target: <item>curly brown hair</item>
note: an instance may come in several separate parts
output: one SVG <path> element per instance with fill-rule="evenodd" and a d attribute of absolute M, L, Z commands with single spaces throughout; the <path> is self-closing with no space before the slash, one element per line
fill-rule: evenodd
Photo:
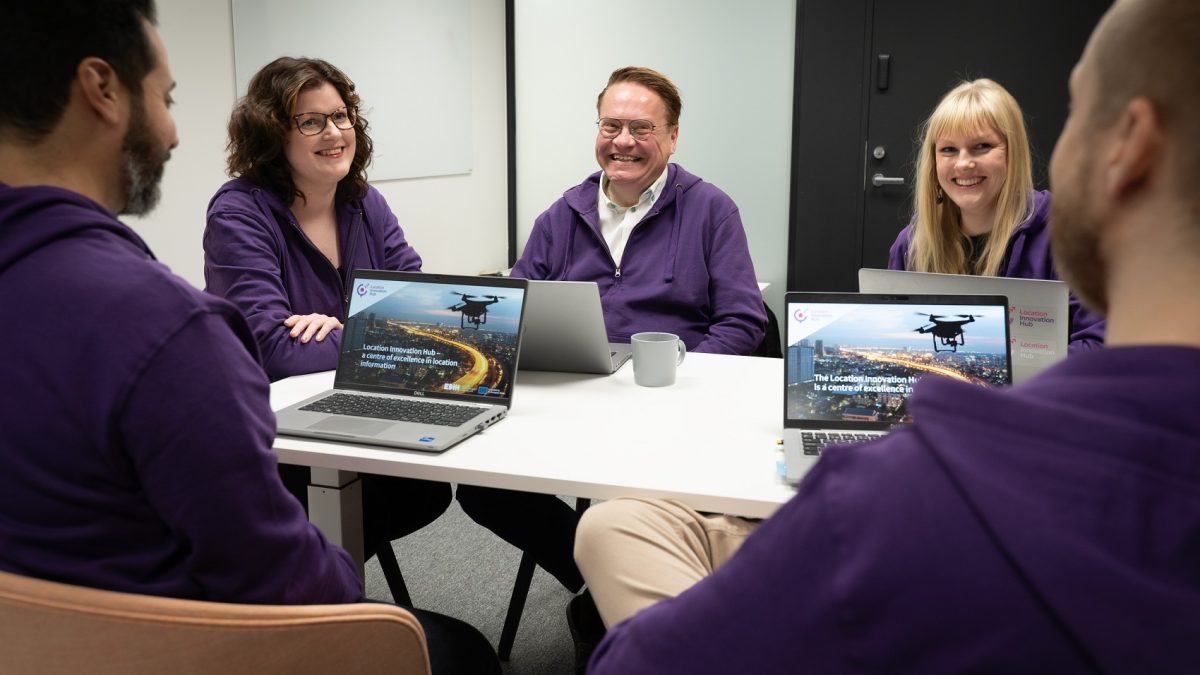
<path fill-rule="evenodd" d="M 296 186 L 284 150 L 285 139 L 294 127 L 292 116 L 300 93 L 329 83 L 337 90 L 348 109 L 356 109 L 360 102 L 353 82 L 338 68 L 321 59 L 281 57 L 263 67 L 251 78 L 246 95 L 235 105 L 228 127 L 227 170 L 231 177 L 241 176 L 270 191 L 287 203 L 306 197 Z M 365 117 L 360 113 L 354 116 L 354 131 L 356 135 L 356 148 L 349 172 L 338 184 L 335 200 L 361 199 L 367 192 L 366 168 L 372 160 L 373 143 L 367 133 L 368 123 Z"/>

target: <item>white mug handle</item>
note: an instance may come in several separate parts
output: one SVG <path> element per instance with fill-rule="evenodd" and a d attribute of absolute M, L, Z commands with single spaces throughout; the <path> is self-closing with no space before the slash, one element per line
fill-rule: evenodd
<path fill-rule="evenodd" d="M 678 356 L 676 366 L 682 364 L 686 356 L 687 350 L 685 343 L 680 339 L 677 340 Z"/>

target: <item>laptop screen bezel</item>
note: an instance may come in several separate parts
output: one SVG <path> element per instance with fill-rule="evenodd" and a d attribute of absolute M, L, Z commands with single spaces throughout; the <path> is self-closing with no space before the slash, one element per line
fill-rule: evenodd
<path fill-rule="evenodd" d="M 486 396 L 472 393 L 417 390 L 408 388 L 369 385 L 345 380 L 342 375 L 348 364 L 343 363 L 348 353 L 343 342 L 339 349 L 339 361 L 334 382 L 334 389 L 389 395 L 406 396 L 454 401 L 465 403 L 511 407 L 516 385 L 521 342 L 524 330 L 524 316 L 528 284 L 526 280 L 512 277 L 457 275 L 435 273 L 390 271 L 366 269 L 355 269 L 352 276 L 352 282 L 345 295 L 343 313 L 348 322 L 350 315 L 350 305 L 354 289 L 360 282 L 376 280 L 392 282 L 411 282 L 494 287 L 500 289 L 521 289 L 522 299 L 518 320 L 517 343 L 510 383 L 507 392 L 501 396 Z"/>
<path fill-rule="evenodd" d="M 788 416 L 787 396 L 788 368 L 787 352 L 792 342 L 789 332 L 791 324 L 790 309 L 793 303 L 891 304 L 921 304 L 972 305 L 997 307 L 1003 311 L 1003 316 L 1008 317 L 1008 298 L 1001 295 L 954 294 L 873 294 L 849 293 L 787 292 L 785 296 L 784 312 L 783 377 L 783 416 L 785 429 L 817 429 L 883 431 L 902 424 L 883 422 L 795 419 Z M 1006 384 L 1012 384 L 1011 338 L 1009 320 L 1003 321 L 1006 368 Z"/>

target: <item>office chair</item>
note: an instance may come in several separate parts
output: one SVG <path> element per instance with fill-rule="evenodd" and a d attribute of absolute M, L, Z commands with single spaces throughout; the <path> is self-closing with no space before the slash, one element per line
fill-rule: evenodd
<path fill-rule="evenodd" d="M 762 341 L 756 349 L 748 355 L 773 358 L 782 358 L 783 354 L 780 336 L 780 329 L 778 320 L 775 314 L 768 305 L 764 301 L 764 308 L 766 311 L 768 321 L 765 334 Z"/>
<path fill-rule="evenodd" d="M 374 552 L 395 604 L 410 607 L 414 607 L 404 580 L 391 542 L 385 541 Z"/>
<path fill-rule="evenodd" d="M 508 661 L 511 653 L 536 564 L 531 555 L 527 552 L 522 555 L 519 565 L 517 574 L 497 649 L 498 658 L 503 661 Z M 575 508 L 577 514 L 581 515 L 590 505 L 590 499 L 577 498 Z"/>
<path fill-rule="evenodd" d="M 393 548 L 390 541 L 381 541 L 372 550 L 370 542 L 365 542 L 367 559 L 372 555 L 376 555 L 395 604 L 412 607 L 413 604 L 404 580 Z M 309 467 L 282 463 L 278 466 L 280 475 L 285 487 L 304 507 L 307 513 L 309 508 L 308 493 L 310 481 L 310 472 Z"/>
<path fill-rule="evenodd" d="M 87 673 L 94 675 L 197 675 L 220 672 L 224 675 L 247 675 L 260 673 L 319 674 L 430 673 L 424 633 L 414 616 L 402 608 L 379 603 L 287 606 L 231 604 L 157 597 L 80 587 L 0 572 L 0 669 L 7 675 L 61 675 Z"/>

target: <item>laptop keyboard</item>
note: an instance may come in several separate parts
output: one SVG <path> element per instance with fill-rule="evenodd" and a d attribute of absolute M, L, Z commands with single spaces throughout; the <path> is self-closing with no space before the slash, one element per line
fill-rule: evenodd
<path fill-rule="evenodd" d="M 880 437 L 885 434 L 881 432 L 825 432 L 803 431 L 801 435 L 803 454 L 808 455 L 819 455 L 825 446 L 832 443 L 863 443 Z"/>
<path fill-rule="evenodd" d="M 483 409 L 476 407 L 407 399 L 353 394 L 335 393 L 300 408 L 304 411 L 355 416 L 406 422 L 425 423 L 441 426 L 459 426 L 480 413 Z"/>

